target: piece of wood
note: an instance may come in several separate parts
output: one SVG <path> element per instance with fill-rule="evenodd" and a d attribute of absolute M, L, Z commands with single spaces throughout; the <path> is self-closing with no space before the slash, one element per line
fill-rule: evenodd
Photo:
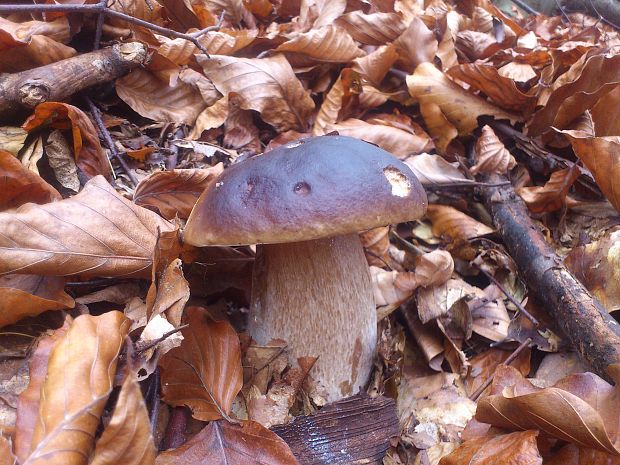
<path fill-rule="evenodd" d="M 608 380 L 607 367 L 611 364 L 620 363 L 620 325 L 573 275 L 567 269 L 530 218 L 526 205 L 509 184 L 497 187 L 486 187 L 481 191 L 487 207 L 492 215 L 494 224 L 510 254 L 515 261 L 532 294 L 555 319 L 567 338 L 583 360 L 590 364 L 596 373 Z M 496 177 L 490 181 L 505 181 L 505 178 Z"/>
<path fill-rule="evenodd" d="M 15 118 L 15 113 L 26 113 L 41 103 L 49 101 L 62 101 L 70 97 L 79 91 L 92 86 L 113 80 L 125 74 L 132 69 L 144 64 L 148 61 L 148 50 L 144 44 L 137 42 L 130 42 L 79 55 L 44 66 L 14 74 L 7 74 L 0 77 L 0 120 Z"/>
<path fill-rule="evenodd" d="M 389 446 L 390 438 L 399 436 L 399 425 L 394 401 L 385 397 L 370 398 L 366 395 L 357 395 L 325 406 L 319 412 L 312 415 L 298 417 L 291 423 L 270 428 L 287 443 L 301 465 L 348 465 L 355 464 L 380 465 Z"/>

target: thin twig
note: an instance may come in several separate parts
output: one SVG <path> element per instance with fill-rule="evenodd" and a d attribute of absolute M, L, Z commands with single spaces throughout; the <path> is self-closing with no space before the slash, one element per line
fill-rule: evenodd
<path fill-rule="evenodd" d="M 524 308 L 521 303 L 517 301 L 497 279 L 481 267 L 477 266 L 480 271 L 491 281 L 497 286 L 500 290 L 517 308 L 520 313 L 530 320 L 535 327 L 539 327 L 540 325 L 539 321 Z"/>
<path fill-rule="evenodd" d="M 510 365 L 520 354 L 532 341 L 532 338 L 528 338 L 519 345 L 515 350 L 505 361 L 502 365 Z M 475 390 L 470 396 L 470 400 L 476 401 L 481 394 L 485 391 L 487 387 L 491 384 L 494 377 L 494 373 L 488 378 L 486 379 L 484 383 Z"/>
<path fill-rule="evenodd" d="M 521 0 L 511 0 L 514 4 L 528 13 L 533 15 L 538 16 L 540 13 L 536 10 Z"/>
<path fill-rule="evenodd" d="M 117 160 L 129 178 L 134 187 L 138 186 L 139 181 L 131 169 L 122 156 L 122 154 L 118 152 L 109 132 L 106 127 L 102 119 L 100 111 L 90 98 L 84 96 L 98 128 L 100 134 L 111 153 L 112 157 Z"/>
<path fill-rule="evenodd" d="M 48 13 L 52 12 L 73 13 L 90 13 L 108 16 L 126 21 L 149 29 L 168 37 L 179 38 L 190 41 L 208 58 L 211 58 L 205 47 L 199 42 L 198 38 L 210 31 L 215 31 L 220 29 L 224 15 L 223 12 L 217 24 L 203 29 L 197 32 L 188 34 L 175 31 L 131 16 L 108 8 L 105 1 L 99 3 L 79 5 L 80 4 L 67 4 L 63 5 L 57 4 L 44 4 L 22 5 L 16 4 L 0 5 L 0 14 L 22 13 Z"/>
<path fill-rule="evenodd" d="M 190 326 L 189 324 L 185 324 L 176 328 L 165 333 L 157 339 L 153 340 L 141 347 L 136 347 L 136 353 L 141 353 L 155 346 L 163 341 L 172 335 Z"/>
<path fill-rule="evenodd" d="M 98 50 L 100 47 L 102 32 L 103 25 L 105 18 L 103 11 L 107 6 L 107 0 L 100 0 L 100 6 L 102 7 L 102 11 L 98 14 L 95 33 L 95 37 L 93 47 L 94 50 Z"/>

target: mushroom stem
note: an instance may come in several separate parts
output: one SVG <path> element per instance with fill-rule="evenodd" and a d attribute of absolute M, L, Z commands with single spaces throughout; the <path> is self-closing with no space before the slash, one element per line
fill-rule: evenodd
<path fill-rule="evenodd" d="M 293 362 L 300 356 L 318 356 L 312 375 L 325 386 L 331 402 L 356 393 L 367 383 L 373 363 L 376 345 L 376 312 L 369 270 L 359 238 L 357 234 L 345 235 L 308 241 L 258 246 L 254 270 L 249 332 L 257 343 L 264 344 L 275 338 L 285 339 L 288 343 L 290 357 Z"/>

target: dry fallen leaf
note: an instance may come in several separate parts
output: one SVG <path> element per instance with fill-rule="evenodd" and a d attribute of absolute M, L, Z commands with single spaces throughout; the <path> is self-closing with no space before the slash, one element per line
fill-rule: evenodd
<path fill-rule="evenodd" d="M 239 465 L 299 465 L 296 459 L 285 442 L 274 433 L 255 422 L 245 421 L 238 425 L 228 423 L 224 421 L 213 421 L 196 435 L 179 448 L 161 453 L 156 460 L 156 465 L 210 465 L 214 464 Z"/>
<path fill-rule="evenodd" d="M 75 319 L 65 336 L 54 347 L 50 355 L 46 379 L 41 387 L 41 398 L 39 408 L 39 419 L 34 427 L 30 454 L 24 465 L 44 464 L 49 465 L 78 465 L 85 464 L 93 446 L 95 434 L 104 408 L 112 389 L 118 356 L 130 323 L 121 313 L 113 311 L 97 317 L 82 315 Z"/>
<path fill-rule="evenodd" d="M 196 201 L 202 192 L 223 170 L 223 165 L 220 163 L 213 167 L 205 169 L 187 169 L 155 172 L 140 182 L 135 191 L 133 201 L 138 205 L 158 211 L 165 219 L 172 220 L 176 217 L 187 219 Z"/>
<path fill-rule="evenodd" d="M 517 189 L 517 193 L 522 197 L 530 210 L 534 213 L 552 212 L 558 210 L 564 206 L 566 202 L 566 198 L 569 190 L 580 174 L 579 166 L 573 164 L 571 167 L 553 172 L 547 182 L 544 186 L 524 187 Z"/>
<path fill-rule="evenodd" d="M 504 175 L 516 165 L 516 161 L 495 133 L 491 127 L 485 125 L 482 129 L 482 133 L 476 142 L 475 151 L 476 161 L 475 165 L 471 167 L 470 171 L 474 174 L 482 173 L 489 174 L 499 174 Z"/>
<path fill-rule="evenodd" d="M 235 91 L 242 99 L 241 108 L 248 110 L 255 110 L 259 112 L 264 121 L 272 125 L 280 132 L 291 129 L 304 130 L 309 113 L 314 109 L 314 103 L 295 75 L 290 65 L 282 55 L 261 59 L 253 59 L 218 56 L 213 55 L 208 59 L 201 56 L 196 57 L 198 61 L 202 66 L 207 77 L 212 80 L 218 90 L 225 95 Z"/>
<path fill-rule="evenodd" d="M 101 175 L 109 179 L 111 178 L 111 169 L 107 156 L 100 143 L 98 133 L 90 119 L 82 110 L 69 104 L 57 102 L 47 102 L 37 105 L 33 115 L 28 118 L 22 127 L 29 132 L 46 125 L 62 130 L 71 129 L 75 161 L 80 169 L 90 178 Z"/>
<path fill-rule="evenodd" d="M 358 10 L 344 14 L 334 22 L 339 26 L 343 27 L 355 40 L 363 44 L 372 45 L 383 45 L 396 39 L 406 27 L 400 14 L 393 12 L 381 12 L 365 14 Z"/>
<path fill-rule="evenodd" d="M 241 350 L 238 337 L 231 325 L 225 321 L 214 322 L 204 309 L 197 307 L 186 308 L 188 327 L 182 330 L 184 338 L 181 346 L 169 351 L 160 361 L 163 395 L 164 401 L 174 406 L 186 405 L 192 409 L 193 416 L 197 419 L 208 421 L 227 417 L 230 413 L 232 402 L 242 386 Z"/>
<path fill-rule="evenodd" d="M 103 177 L 96 177 L 87 183 L 82 192 L 71 198 L 44 205 L 27 204 L 14 211 L 0 213 L 0 274 L 19 273 L 50 275 L 65 275 L 80 274 L 84 276 L 149 276 L 157 230 L 167 231 L 172 229 L 172 225 L 151 211 L 135 205 L 118 195 Z"/>
<path fill-rule="evenodd" d="M 18 207 L 25 203 L 31 202 L 43 204 L 58 200 L 62 198 L 56 189 L 55 189 L 39 176 L 26 168 L 21 164 L 17 158 L 7 151 L 0 150 L 0 182 L 2 186 L 2 190 L 0 190 L 0 210 L 4 210 Z"/>
<path fill-rule="evenodd" d="M 452 207 L 444 205 L 428 205 L 427 214 L 433 225 L 433 233 L 437 236 L 444 237 L 453 242 L 463 241 L 492 233 L 494 230 L 484 224 L 477 221 L 466 214 Z"/>

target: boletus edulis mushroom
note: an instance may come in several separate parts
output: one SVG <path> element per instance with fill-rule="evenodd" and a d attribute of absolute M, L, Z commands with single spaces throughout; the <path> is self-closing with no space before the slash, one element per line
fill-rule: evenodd
<path fill-rule="evenodd" d="M 183 239 L 193 246 L 258 244 L 253 274 L 253 285 L 248 329 L 256 343 L 265 344 L 275 338 L 287 340 L 292 360 L 302 356 L 317 356 L 312 375 L 325 386 L 331 402 L 356 393 L 368 382 L 376 347 L 376 312 L 369 268 L 357 233 L 375 227 L 417 219 L 425 213 L 427 202 L 425 192 L 416 177 L 406 165 L 381 148 L 354 138 L 339 136 L 321 136 L 295 141 L 227 168 L 202 194 L 188 220 Z"/>

